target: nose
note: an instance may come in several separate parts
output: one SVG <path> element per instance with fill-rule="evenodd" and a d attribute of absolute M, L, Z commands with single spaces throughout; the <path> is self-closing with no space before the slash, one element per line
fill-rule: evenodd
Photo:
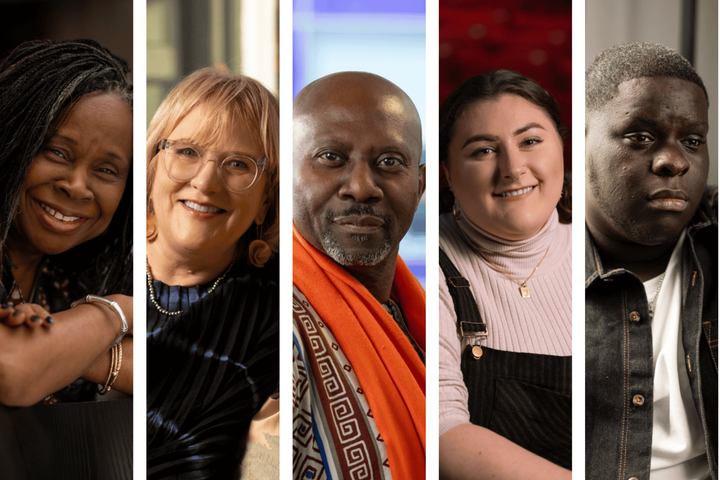
<path fill-rule="evenodd" d="M 682 146 L 668 145 L 657 151 L 653 158 L 652 165 L 652 172 L 657 175 L 664 176 L 682 176 L 686 174 L 690 167 L 690 163 L 682 150 Z"/>
<path fill-rule="evenodd" d="M 201 168 L 198 172 L 190 181 L 190 185 L 205 194 L 218 193 L 222 188 L 222 182 L 219 176 L 216 159 L 209 159 Z"/>
<path fill-rule="evenodd" d="M 84 169 L 80 168 L 73 168 L 55 183 L 55 188 L 72 200 L 86 201 L 92 199 L 94 195 L 88 184 L 89 180 L 88 172 Z"/>
<path fill-rule="evenodd" d="M 382 190 L 377 183 L 376 174 L 372 166 L 368 161 L 356 161 L 351 163 L 349 168 L 347 168 L 338 193 L 342 198 L 352 198 L 358 203 L 376 202 L 382 199 L 384 195 Z"/>
<path fill-rule="evenodd" d="M 527 170 L 523 157 L 519 153 L 506 148 L 501 153 L 499 156 L 499 163 L 500 173 L 503 178 L 515 181 L 519 180 L 521 176 L 525 174 Z"/>

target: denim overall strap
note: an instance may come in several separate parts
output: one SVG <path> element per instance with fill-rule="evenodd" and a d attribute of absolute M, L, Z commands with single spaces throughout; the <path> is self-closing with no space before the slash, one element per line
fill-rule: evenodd
<path fill-rule="evenodd" d="M 439 253 L 440 266 L 445 277 L 449 292 L 453 300 L 456 316 L 458 334 L 462 337 L 477 337 L 482 340 L 487 338 L 487 329 L 486 325 L 483 321 L 470 287 L 470 283 L 462 275 L 441 247 Z"/>
<path fill-rule="evenodd" d="M 482 356 L 478 357 L 474 352 L 472 345 L 467 345 L 461 357 L 461 368 L 464 382 L 468 390 L 468 409 L 472 423 L 489 429 L 522 447 L 565 468 L 571 469 L 572 437 L 571 393 L 572 389 L 572 358 L 537 354 L 509 352 L 482 347 Z M 440 248 L 440 264 L 453 300 L 458 326 L 458 336 L 471 338 L 482 331 L 487 338 L 487 329 L 482 319 L 468 281 L 460 273 L 444 251 Z"/>

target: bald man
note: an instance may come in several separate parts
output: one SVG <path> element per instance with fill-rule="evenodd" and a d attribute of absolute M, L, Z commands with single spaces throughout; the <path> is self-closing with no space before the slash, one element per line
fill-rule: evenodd
<path fill-rule="evenodd" d="M 425 465 L 425 293 L 398 255 L 399 244 L 409 228 L 425 187 L 425 165 L 419 165 L 422 151 L 421 122 L 411 99 L 398 87 L 380 76 L 361 72 L 343 72 L 326 76 L 304 87 L 294 101 L 294 393 L 294 478 L 424 478 Z"/>

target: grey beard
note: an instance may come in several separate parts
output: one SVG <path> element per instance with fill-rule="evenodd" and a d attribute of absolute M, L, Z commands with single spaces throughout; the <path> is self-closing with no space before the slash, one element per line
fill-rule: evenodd
<path fill-rule="evenodd" d="M 337 263 L 344 266 L 372 266 L 376 265 L 386 258 L 392 249 L 390 236 L 386 233 L 379 248 L 365 253 L 351 254 L 347 252 L 339 246 L 337 241 L 330 233 L 326 233 L 322 240 L 322 242 L 325 253 Z M 363 235 L 353 235 L 351 236 L 359 245 L 367 241 L 369 236 Z"/>

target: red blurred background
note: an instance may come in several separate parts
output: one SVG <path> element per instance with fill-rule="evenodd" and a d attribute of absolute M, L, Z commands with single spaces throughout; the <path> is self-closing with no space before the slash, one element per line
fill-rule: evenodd
<path fill-rule="evenodd" d="M 457 86 L 470 77 L 500 69 L 514 70 L 534 80 L 548 91 L 556 100 L 560 108 L 562 123 L 566 133 L 564 148 L 565 170 L 571 170 L 571 69 L 572 65 L 571 32 L 571 0 L 440 0 L 439 7 L 439 89 L 440 105 Z M 441 178 L 444 183 L 444 175 L 441 168 Z"/>

